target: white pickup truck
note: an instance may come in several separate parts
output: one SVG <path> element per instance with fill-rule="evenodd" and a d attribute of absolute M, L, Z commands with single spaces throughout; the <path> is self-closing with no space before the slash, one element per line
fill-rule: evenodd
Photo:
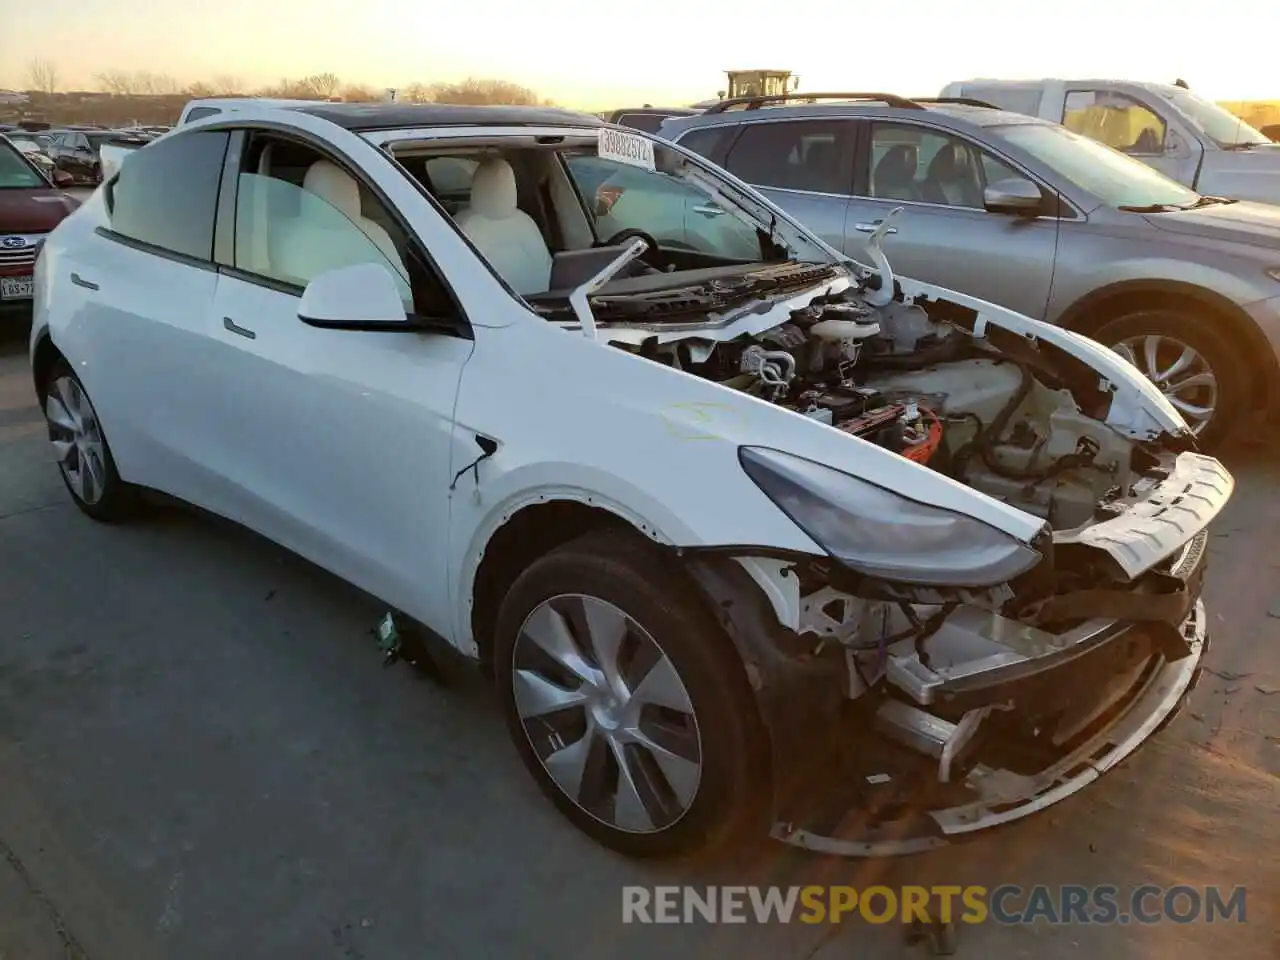
<path fill-rule="evenodd" d="M 1001 108 L 1054 121 L 1131 155 L 1202 194 L 1280 204 L 1280 146 L 1233 114 L 1182 85 L 1132 81 L 1047 79 L 1016 81 L 975 79 L 950 83 L 942 89 L 941 97 L 977 99 Z"/>

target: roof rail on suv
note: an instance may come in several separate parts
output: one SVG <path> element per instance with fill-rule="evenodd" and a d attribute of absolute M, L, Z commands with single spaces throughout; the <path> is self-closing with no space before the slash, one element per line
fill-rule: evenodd
<path fill-rule="evenodd" d="M 882 102 L 891 107 L 915 109 L 924 109 L 919 102 L 892 94 L 873 92 L 823 92 L 819 93 L 792 93 L 788 94 L 740 97 L 720 101 L 705 110 L 704 115 L 724 112 L 730 107 L 741 106 L 745 109 L 752 110 L 766 104 L 794 101 L 800 102 L 822 100 L 854 100 Z"/>
<path fill-rule="evenodd" d="M 931 98 L 913 98 L 916 103 L 925 104 L 953 104 L 970 106 L 991 109 L 1002 109 L 996 105 L 985 101 L 972 98 L 964 97 L 935 97 Z"/>

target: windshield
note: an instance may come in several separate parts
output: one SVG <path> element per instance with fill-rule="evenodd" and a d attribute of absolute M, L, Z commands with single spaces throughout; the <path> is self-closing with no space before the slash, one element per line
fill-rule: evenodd
<path fill-rule="evenodd" d="M 0 189 L 20 189 L 43 188 L 48 186 L 47 182 L 39 175 L 14 147 L 7 143 L 0 143 Z"/>
<path fill-rule="evenodd" d="M 1200 200 L 1200 195 L 1141 162 L 1090 138 L 1076 134 L 1061 126 L 1035 123 L 1005 125 L 995 129 L 1003 139 L 1031 154 L 1063 178 L 1113 207 L 1190 206 Z"/>
<path fill-rule="evenodd" d="M 1200 130 L 1222 147 L 1228 147 L 1246 144 L 1271 144 L 1268 138 L 1238 117 L 1217 104 L 1203 99 L 1190 92 L 1180 90 L 1161 93 L 1193 121 Z"/>
<path fill-rule="evenodd" d="M 837 267 L 836 255 L 763 198 L 728 181 L 719 169 L 640 133 L 610 128 L 559 138 L 560 143 L 540 145 L 526 137 L 497 137 L 488 142 L 399 156 L 403 167 L 433 196 L 517 294 L 547 298 L 567 294 L 615 260 L 629 241 L 640 236 L 650 247 L 600 292 L 613 292 L 621 281 L 629 293 L 757 274 L 762 263 L 770 266 L 769 283 L 776 287 L 819 283 L 805 272 L 811 268 L 829 272 Z M 517 232 L 529 256 L 517 259 L 499 238 Z"/>

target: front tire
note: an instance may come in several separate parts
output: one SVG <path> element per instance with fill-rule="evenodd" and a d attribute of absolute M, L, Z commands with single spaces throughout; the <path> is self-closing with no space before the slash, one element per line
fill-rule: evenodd
<path fill-rule="evenodd" d="M 1128 314 L 1105 324 L 1092 336 L 1136 366 L 1182 414 L 1204 450 L 1211 450 L 1222 444 L 1247 408 L 1253 381 L 1244 358 L 1218 331 L 1210 327 L 1208 319 L 1170 310 L 1147 310 Z"/>
<path fill-rule="evenodd" d="M 528 770 L 562 814 L 599 843 L 631 857 L 675 857 L 711 852 L 750 828 L 761 828 L 768 769 L 765 735 L 741 661 L 731 643 L 685 583 L 664 564 L 656 548 L 635 535 L 606 531 L 589 534 L 544 556 L 519 576 L 500 606 L 495 640 L 495 677 L 508 729 Z"/>
<path fill-rule="evenodd" d="M 80 380 L 65 360 L 58 360 L 51 370 L 43 402 L 50 441 L 53 446 L 62 478 L 77 507 L 95 520 L 113 522 L 127 519 L 134 514 L 138 505 L 138 490 L 120 478 L 96 412 Z"/>

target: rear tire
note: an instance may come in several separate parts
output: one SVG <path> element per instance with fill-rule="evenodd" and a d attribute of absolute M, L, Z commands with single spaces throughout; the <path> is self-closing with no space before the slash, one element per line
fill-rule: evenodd
<path fill-rule="evenodd" d="M 1254 379 L 1244 356 L 1217 330 L 1210 326 L 1212 319 L 1171 310 L 1156 309 L 1135 312 L 1107 322 L 1093 334 L 1093 338 L 1135 364 L 1169 399 L 1196 432 L 1199 444 L 1204 450 L 1213 450 L 1225 440 L 1248 408 Z"/>
<path fill-rule="evenodd" d="M 52 366 L 45 391 L 44 408 L 50 441 L 53 445 L 62 479 L 78 508 L 93 519 L 105 522 L 118 522 L 134 516 L 140 504 L 139 489 L 120 478 L 96 412 L 82 384 L 66 360 L 60 358 Z"/>
<path fill-rule="evenodd" d="M 768 780 L 766 737 L 741 661 L 733 645 L 654 546 L 627 532 L 596 531 L 557 549 L 535 562 L 518 578 L 500 605 L 495 640 L 495 679 L 509 732 L 526 767 L 560 812 L 578 828 L 603 845 L 630 857 L 671 857 L 710 853 L 752 828 L 763 832 Z"/>

